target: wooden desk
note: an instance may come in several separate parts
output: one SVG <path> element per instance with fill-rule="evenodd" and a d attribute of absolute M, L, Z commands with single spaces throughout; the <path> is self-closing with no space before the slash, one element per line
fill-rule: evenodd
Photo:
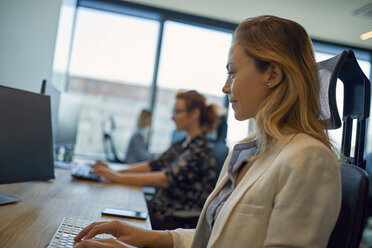
<path fill-rule="evenodd" d="M 0 185 L 0 193 L 10 195 L 22 199 L 18 203 L 0 206 L 0 247 L 13 248 L 21 248 L 25 247 L 40 248 L 47 247 L 58 227 L 64 217 L 70 217 L 88 220 L 102 220 L 115 219 L 115 217 L 107 217 L 101 216 L 101 212 L 105 207 L 120 208 L 141 211 L 147 211 L 146 202 L 141 188 L 137 187 L 130 187 L 109 183 L 100 183 L 76 180 L 72 179 L 68 170 L 60 169 L 55 169 L 56 179 L 52 181 L 48 182 L 39 181 L 4 185 Z M 149 218 L 145 221 L 117 218 L 132 224 L 143 228 L 152 229 Z"/>

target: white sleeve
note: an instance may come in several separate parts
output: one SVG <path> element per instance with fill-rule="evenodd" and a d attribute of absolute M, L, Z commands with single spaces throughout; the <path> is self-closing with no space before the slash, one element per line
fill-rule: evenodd
<path fill-rule="evenodd" d="M 173 239 L 173 248 L 190 248 L 192 243 L 193 238 L 195 231 L 195 229 L 183 229 L 179 228 L 168 232 L 172 233 L 171 234 Z"/>

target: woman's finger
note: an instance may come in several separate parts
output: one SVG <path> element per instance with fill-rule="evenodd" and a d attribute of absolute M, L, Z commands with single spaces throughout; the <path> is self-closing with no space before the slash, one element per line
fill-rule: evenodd
<path fill-rule="evenodd" d="M 97 160 L 95 164 L 96 165 L 106 167 L 107 167 L 109 166 L 105 163 L 99 160 Z"/>
<path fill-rule="evenodd" d="M 107 168 L 102 166 L 98 166 L 93 168 L 93 173 L 99 176 L 106 176 L 106 174 L 107 174 L 111 171 Z"/>
<path fill-rule="evenodd" d="M 101 239 L 97 241 L 101 242 L 105 244 L 109 244 L 113 246 L 111 247 L 120 248 L 127 248 L 127 246 L 125 244 L 118 240 L 114 238 L 110 238 L 106 239 Z"/>
<path fill-rule="evenodd" d="M 81 231 L 80 232 L 80 233 L 76 235 L 74 239 L 77 243 L 79 241 L 84 237 L 85 237 L 94 226 L 104 223 L 107 223 L 105 222 L 93 222 Z"/>
<path fill-rule="evenodd" d="M 102 248 L 129 248 L 126 246 L 121 242 L 116 239 L 112 238 L 108 238 L 110 239 L 91 240 L 85 240 L 80 242 L 76 245 L 74 246 L 77 248 L 84 248 L 88 247 L 97 248 L 95 247 Z"/>
<path fill-rule="evenodd" d="M 99 240 L 85 240 L 80 242 L 75 245 L 75 248 L 112 248 L 114 247 L 110 244 L 103 243 L 98 241 Z"/>
<path fill-rule="evenodd" d="M 102 169 L 99 167 L 94 167 L 93 169 L 93 173 L 99 176 L 102 176 Z"/>
<path fill-rule="evenodd" d="M 106 222 L 100 223 L 96 225 L 89 229 L 85 236 L 85 239 L 90 239 L 96 236 L 96 235 L 105 233 L 106 234 L 111 234 L 114 236 L 116 236 L 116 229 L 112 221 L 108 222 Z"/>

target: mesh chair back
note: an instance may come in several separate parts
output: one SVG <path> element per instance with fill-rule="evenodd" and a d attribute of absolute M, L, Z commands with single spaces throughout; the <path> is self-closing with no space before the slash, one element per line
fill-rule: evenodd
<path fill-rule="evenodd" d="M 339 55 L 324 61 L 318 63 L 318 68 L 320 84 L 320 99 L 323 113 L 329 129 L 335 129 L 341 127 L 341 122 L 336 101 L 336 87 L 337 79 L 340 79 L 344 87 L 344 104 L 342 120 L 343 124 L 343 130 L 341 152 L 345 157 L 345 161 L 357 165 L 365 170 L 365 162 L 363 158 L 366 124 L 366 120 L 369 116 L 370 106 L 370 82 L 361 69 L 352 50 L 344 51 Z M 351 148 L 353 120 L 357 120 L 357 131 L 355 143 L 354 156 L 350 154 Z"/>
<path fill-rule="evenodd" d="M 342 52 L 340 55 L 318 63 L 318 67 L 320 84 L 320 94 L 322 109 L 324 115 L 324 119 L 329 129 L 335 129 L 341 127 L 341 121 L 337 107 L 336 100 L 336 87 L 337 79 L 340 79 L 344 86 L 344 103 L 342 119 L 343 127 L 341 152 L 343 159 L 340 166 L 342 189 L 342 204 L 340 214 L 338 220 L 329 240 L 328 248 L 355 248 L 359 247 L 364 225 L 368 192 L 369 179 L 367 174 L 364 170 L 365 166 L 365 161 L 363 160 L 366 120 L 369 116 L 370 102 L 370 82 L 364 74 L 359 66 L 352 50 Z M 352 130 L 353 120 L 357 120 L 357 131 L 355 141 L 354 156 L 350 156 L 352 137 Z"/>
<path fill-rule="evenodd" d="M 103 141 L 103 146 L 106 158 L 109 162 L 119 163 L 123 163 L 124 161 L 120 160 L 118 155 L 114 142 L 112 134 L 116 128 L 115 121 L 113 117 L 114 116 L 110 116 L 106 123 L 102 123 Z M 104 124 L 108 124 L 107 126 Z"/>

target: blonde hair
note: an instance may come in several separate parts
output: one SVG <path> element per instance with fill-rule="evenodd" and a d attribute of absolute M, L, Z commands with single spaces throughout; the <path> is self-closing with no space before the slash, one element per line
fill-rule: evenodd
<path fill-rule="evenodd" d="M 255 118 L 256 124 L 256 132 L 255 137 L 261 154 L 269 149 L 268 148 L 286 132 L 294 133 L 303 132 L 319 140 L 332 150 L 332 147 L 324 124 L 321 120 L 322 114 L 319 99 L 319 91 L 318 72 L 311 41 L 307 33 L 303 27 L 294 21 L 288 20 L 273 16 L 261 16 L 245 20 L 236 29 L 234 35 L 234 43 L 238 44 L 244 48 L 248 56 L 252 57 L 258 70 L 265 71 L 272 62 L 276 64 L 283 70 L 283 79 L 272 91 L 262 104 Z"/>
<path fill-rule="evenodd" d="M 147 119 L 152 117 L 152 113 L 148 110 L 147 109 L 143 109 L 140 113 L 137 121 L 137 127 L 144 128 L 146 125 L 146 121 Z"/>

